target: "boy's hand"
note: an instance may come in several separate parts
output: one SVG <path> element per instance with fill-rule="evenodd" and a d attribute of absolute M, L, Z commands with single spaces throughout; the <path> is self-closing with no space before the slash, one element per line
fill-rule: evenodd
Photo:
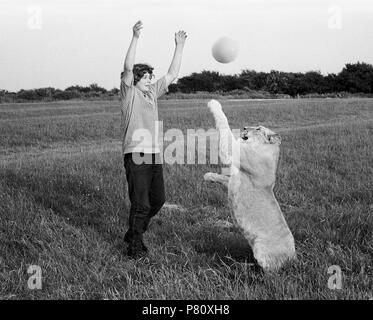
<path fill-rule="evenodd" d="M 140 30 L 144 27 L 143 26 L 141 21 L 139 21 L 134 25 L 133 30 L 133 36 L 137 38 L 139 38 L 140 34 Z"/>
<path fill-rule="evenodd" d="M 175 33 L 175 41 L 176 45 L 180 44 L 184 44 L 187 37 L 186 32 L 184 31 L 178 31 L 180 32 Z"/>

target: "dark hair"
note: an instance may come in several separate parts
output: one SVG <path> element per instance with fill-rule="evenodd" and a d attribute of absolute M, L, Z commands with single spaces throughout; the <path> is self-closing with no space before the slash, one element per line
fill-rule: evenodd
<path fill-rule="evenodd" d="M 134 85 L 143 77 L 145 73 L 149 73 L 149 75 L 153 76 L 153 70 L 154 68 L 147 64 L 135 64 L 133 68 L 134 81 Z"/>

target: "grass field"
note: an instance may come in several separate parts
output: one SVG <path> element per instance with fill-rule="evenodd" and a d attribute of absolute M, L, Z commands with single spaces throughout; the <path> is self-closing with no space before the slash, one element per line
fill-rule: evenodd
<path fill-rule="evenodd" d="M 68 102 L 29 104 L 1 104 L 0 112 L 0 299 L 373 299 L 373 199 L 373 99 L 316 99 L 312 100 L 221 101 L 232 128 L 239 128 L 247 124 L 263 124 L 282 135 L 281 152 L 275 193 L 295 239 L 298 259 L 275 274 L 265 274 L 255 266 L 249 246 L 238 230 L 225 225 L 223 221 L 231 221 L 226 192 L 222 187 L 205 183 L 202 176 L 209 171 L 220 171 L 217 165 L 180 164 L 164 166 L 167 204 L 153 220 L 145 239 L 151 252 L 148 257 L 136 261 L 126 258 L 123 236 L 127 228 L 128 213 L 124 204 L 124 176 L 122 168 L 119 101 Z M 162 100 L 159 107 L 165 130 L 172 128 L 186 129 L 211 128 L 215 125 L 206 107 L 206 100 Z M 27 284 L 30 276 L 27 272 L 29 265 L 39 265 L 42 271 L 42 290 L 30 290 Z M 342 289 L 332 290 L 328 288 L 328 267 L 338 265 L 342 272 Z"/>

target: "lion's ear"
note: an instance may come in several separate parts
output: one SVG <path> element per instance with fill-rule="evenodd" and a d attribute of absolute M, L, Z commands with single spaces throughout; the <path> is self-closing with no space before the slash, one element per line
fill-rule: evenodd
<path fill-rule="evenodd" d="M 273 134 L 268 136 L 269 143 L 273 144 L 277 144 L 280 145 L 281 143 L 281 136 L 278 134 Z"/>

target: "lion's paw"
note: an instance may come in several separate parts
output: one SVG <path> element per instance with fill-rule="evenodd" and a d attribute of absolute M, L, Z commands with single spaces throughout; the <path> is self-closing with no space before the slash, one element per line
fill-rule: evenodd
<path fill-rule="evenodd" d="M 211 172 L 209 172 L 204 175 L 204 180 L 207 181 L 214 181 L 214 176 L 215 174 Z"/>
<path fill-rule="evenodd" d="M 259 246 L 254 245 L 253 252 L 254 252 L 254 256 L 260 266 L 266 271 L 277 271 L 287 262 L 296 259 L 296 254 L 294 247 L 287 248 L 283 248 L 285 249 L 280 251 L 274 250 L 270 250 L 273 248 L 262 248 Z"/>

